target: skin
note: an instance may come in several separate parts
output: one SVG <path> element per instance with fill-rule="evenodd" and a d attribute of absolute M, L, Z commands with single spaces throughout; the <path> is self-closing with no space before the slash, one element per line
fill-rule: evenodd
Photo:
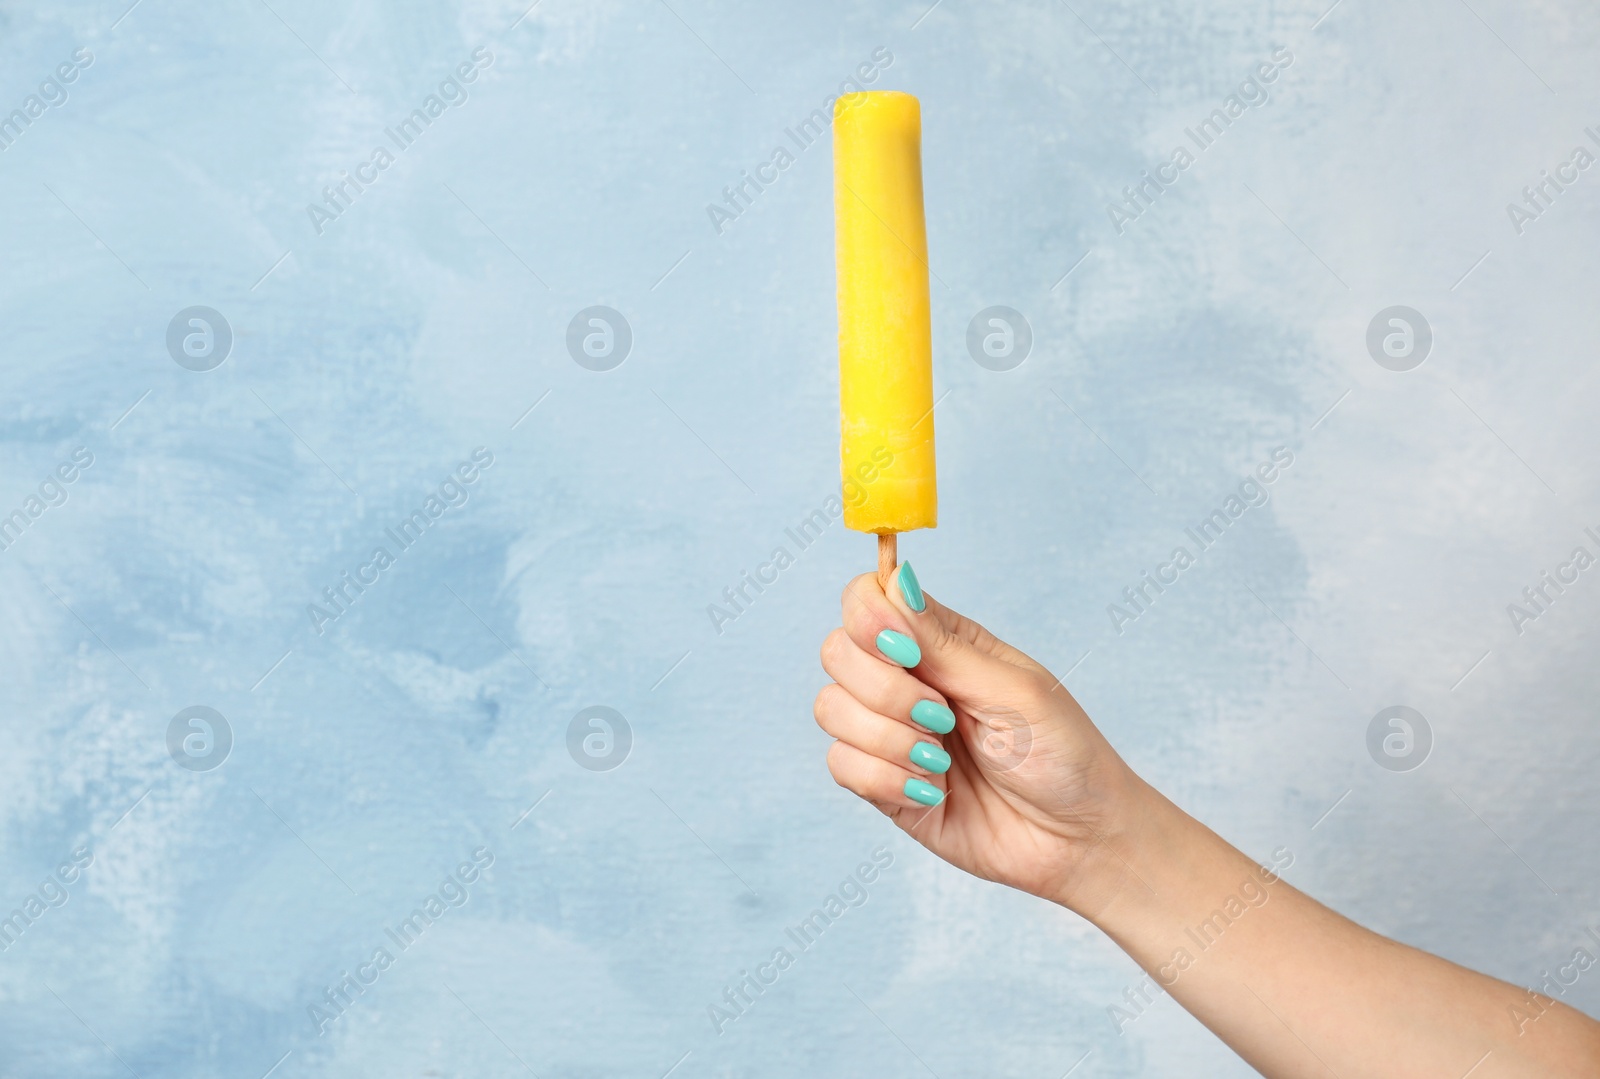
<path fill-rule="evenodd" d="M 837 783 L 874 805 L 931 852 L 968 873 L 1045 898 L 1079 914 L 1108 934 L 1182 1005 L 1263 1075 L 1271 1077 L 1432 1077 L 1486 1079 L 1600 1076 L 1600 1023 L 1552 1000 L 1372 933 L 1316 902 L 1241 853 L 1133 774 L 1057 678 L 1032 659 L 927 595 L 925 612 L 912 611 L 897 586 L 885 592 L 870 573 L 851 581 L 843 594 L 843 623 L 822 644 L 822 664 L 832 681 L 815 699 L 816 722 L 835 739 L 826 760 Z M 922 660 L 909 671 L 885 659 L 873 642 L 884 628 L 907 634 L 921 646 Z M 954 709 L 957 727 L 941 737 L 909 719 L 913 704 L 927 698 Z M 1230 898 L 1243 896 L 1246 909 L 1202 950 L 1190 934 Z M 943 745 L 953 762 L 943 776 L 913 766 L 906 755 L 918 740 Z M 903 785 L 914 776 L 947 792 L 942 803 L 930 809 L 904 795 Z M 1192 960 L 1181 968 L 1174 958 L 1181 948 Z"/>

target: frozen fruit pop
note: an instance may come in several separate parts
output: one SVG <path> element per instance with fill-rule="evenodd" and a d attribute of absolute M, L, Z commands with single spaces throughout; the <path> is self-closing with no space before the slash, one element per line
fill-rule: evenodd
<path fill-rule="evenodd" d="M 841 465 L 847 528 L 879 535 L 879 575 L 886 587 L 896 563 L 895 534 L 937 524 L 929 284 L 922 188 L 920 105 L 916 97 L 900 92 L 874 91 L 845 94 L 835 104 L 833 130 L 841 423 Z"/>

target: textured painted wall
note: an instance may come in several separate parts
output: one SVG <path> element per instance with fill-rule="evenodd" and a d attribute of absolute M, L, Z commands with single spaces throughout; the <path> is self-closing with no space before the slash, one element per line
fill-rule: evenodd
<path fill-rule="evenodd" d="M 1121 1025 L 1108 1014 L 1137 969 L 1074 916 L 945 868 L 830 783 L 809 709 L 842 581 L 872 565 L 872 543 L 834 523 L 803 549 L 787 535 L 837 489 L 830 154 L 802 125 L 852 74 L 923 98 L 943 524 L 902 544 L 929 589 L 1054 667 L 1140 771 L 1255 856 L 1292 851 L 1287 878 L 1376 929 L 1526 985 L 1600 935 L 1596 625 L 1600 546 L 1595 355 L 1600 14 L 1584 3 L 1163 3 L 715 4 L 703 0 L 441 4 L 113 1 L 0 8 L 3 384 L 0 471 L 0 658 L 7 740 L 0 770 L 0 931 L 0 1071 L 9 1076 L 925 1075 L 1230 1076 L 1249 1072 L 1168 999 Z M 866 895 L 720 1034 L 707 1009 L 877 851 Z M 1185 535 L 1281 446 L 1293 461 L 1205 551 Z M 1121 597 L 1181 545 L 1198 557 L 1147 609 Z M 794 561 L 748 606 L 722 597 L 782 545 Z M 345 975 L 371 981 L 340 1015 L 326 997 Z M 1595 1012 L 1600 973 L 1564 994 Z M 1406 731 L 1373 719 L 1395 705 L 1416 710 Z M 1565 564 L 1576 582 L 1524 598 Z"/>

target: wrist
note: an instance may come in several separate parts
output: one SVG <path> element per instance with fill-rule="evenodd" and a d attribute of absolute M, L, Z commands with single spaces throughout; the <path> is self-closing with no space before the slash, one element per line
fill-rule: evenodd
<path fill-rule="evenodd" d="M 1073 873 L 1048 898 L 1074 912 L 1115 938 L 1157 920 L 1169 919 L 1168 902 L 1183 894 L 1231 855 L 1239 857 L 1229 845 L 1117 760 L 1122 773 L 1108 784 L 1107 811 Z"/>
<path fill-rule="evenodd" d="M 1107 834 L 1095 855 L 1095 863 L 1080 888 L 1068 893 L 1064 904 L 1094 925 L 1141 962 L 1167 959 L 1177 947 L 1187 946 L 1182 929 L 1200 922 L 1264 872 L 1256 863 L 1136 776 L 1122 825 L 1116 834 Z"/>
<path fill-rule="evenodd" d="M 1135 862 L 1145 860 L 1141 852 L 1160 841 L 1160 802 L 1166 801 L 1107 746 L 1100 765 L 1086 771 L 1093 777 L 1086 784 L 1076 807 L 1064 805 L 1061 823 L 1079 852 L 1068 868 L 1043 896 L 1093 922 L 1100 911 L 1113 903 L 1129 885 L 1140 886 Z"/>

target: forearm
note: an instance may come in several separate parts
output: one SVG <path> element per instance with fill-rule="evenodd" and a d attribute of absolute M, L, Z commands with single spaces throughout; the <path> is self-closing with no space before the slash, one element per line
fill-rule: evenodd
<path fill-rule="evenodd" d="M 1105 931 L 1151 975 L 1126 1006 L 1133 1010 L 1158 984 L 1265 1076 L 1280 1077 L 1336 1074 L 1344 1079 L 1366 1076 L 1460 1076 L 1471 1070 L 1475 1079 L 1503 1076 L 1592 1076 L 1600 1073 L 1600 1024 L 1556 1003 L 1369 932 L 1304 895 L 1248 858 L 1137 779 L 1128 794 L 1135 804 L 1126 832 L 1105 837 L 1092 862 L 1100 881 L 1060 898 Z"/>

